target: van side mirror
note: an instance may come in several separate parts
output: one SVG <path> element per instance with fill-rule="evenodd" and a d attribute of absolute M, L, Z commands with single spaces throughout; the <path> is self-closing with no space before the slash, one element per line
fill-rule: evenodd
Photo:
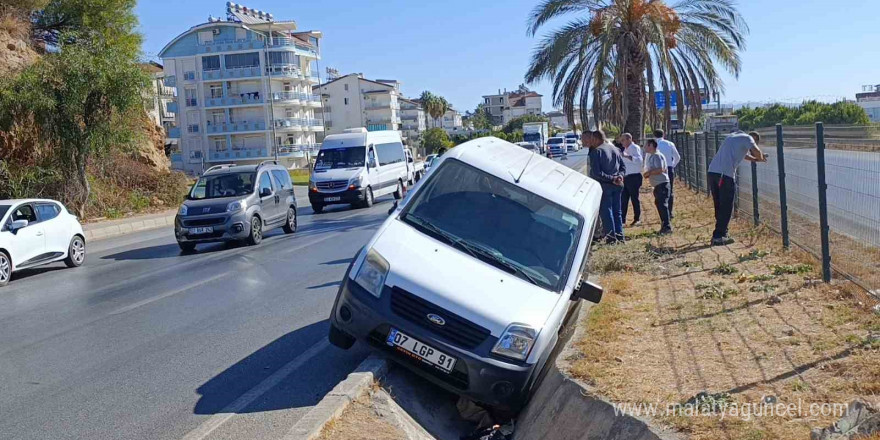
<path fill-rule="evenodd" d="M 597 304 L 601 301 L 603 294 L 603 288 L 595 283 L 588 281 L 583 281 L 572 294 L 571 299 L 574 300 L 586 300 Z"/>
<path fill-rule="evenodd" d="M 21 220 L 15 220 L 11 223 L 10 228 L 9 228 L 11 232 L 15 232 L 20 229 L 27 227 L 29 223 L 28 220 L 24 219 L 19 219 Z"/>

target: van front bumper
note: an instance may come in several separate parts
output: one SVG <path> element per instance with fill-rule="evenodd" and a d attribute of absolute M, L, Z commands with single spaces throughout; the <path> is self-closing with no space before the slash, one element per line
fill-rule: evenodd
<path fill-rule="evenodd" d="M 365 199 L 365 188 L 356 188 L 338 192 L 317 192 L 310 190 L 308 194 L 309 198 L 310 204 L 315 205 L 349 204 L 363 202 Z"/>
<path fill-rule="evenodd" d="M 391 307 L 391 288 L 385 285 L 381 298 L 377 298 L 349 279 L 347 273 L 338 292 L 330 318 L 331 324 L 341 331 L 369 345 L 373 350 L 383 353 L 393 360 L 435 384 L 454 393 L 493 407 L 515 411 L 521 407 L 537 372 L 536 365 L 504 360 L 489 353 L 497 341 L 496 337 L 489 335 L 482 343 L 471 349 L 466 349 L 452 343 L 421 325 L 417 324 L 394 313 Z M 386 339 L 392 327 L 429 346 L 456 358 L 456 363 L 449 374 L 386 343 Z"/>

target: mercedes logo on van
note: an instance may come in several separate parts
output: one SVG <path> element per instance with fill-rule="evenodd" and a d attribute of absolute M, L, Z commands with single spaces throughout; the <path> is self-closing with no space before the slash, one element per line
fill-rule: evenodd
<path fill-rule="evenodd" d="M 439 326 L 443 326 L 446 322 L 444 318 L 436 314 L 431 313 L 427 315 L 428 320 L 435 324 Z"/>

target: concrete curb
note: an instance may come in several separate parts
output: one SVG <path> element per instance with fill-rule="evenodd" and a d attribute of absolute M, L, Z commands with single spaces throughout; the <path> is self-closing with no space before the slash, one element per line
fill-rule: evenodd
<path fill-rule="evenodd" d="M 374 381 L 379 379 L 387 373 L 389 366 L 387 359 L 374 355 L 370 355 L 344 380 L 338 384 L 315 406 L 301 419 L 291 429 L 282 439 L 287 440 L 313 440 L 319 437 L 324 427 L 332 420 L 340 416 L 350 403 L 367 391 Z"/>
<path fill-rule="evenodd" d="M 646 419 L 626 414 L 618 414 L 612 402 L 596 393 L 590 386 L 571 377 L 565 373 L 567 360 L 573 353 L 572 344 L 584 337 L 585 329 L 580 323 L 582 318 L 589 312 L 589 308 L 583 308 L 578 319 L 579 324 L 570 340 L 524 410 L 519 415 L 513 440 L 543 439 L 548 440 L 601 439 L 614 440 L 678 440 L 682 438 L 678 433 L 653 426 L 652 422 Z"/>
<path fill-rule="evenodd" d="M 103 221 L 90 224 L 83 225 L 83 229 L 86 241 L 92 241 L 106 239 L 137 232 L 165 227 L 173 227 L 176 210 L 170 210 L 161 213 L 136 216 L 124 219 Z"/>

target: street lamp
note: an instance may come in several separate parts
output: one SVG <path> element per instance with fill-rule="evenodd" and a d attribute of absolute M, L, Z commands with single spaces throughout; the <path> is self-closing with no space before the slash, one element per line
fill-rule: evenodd
<path fill-rule="evenodd" d="M 274 101 L 272 93 L 272 88 L 271 77 L 269 73 L 269 47 L 271 43 L 271 24 L 270 22 L 269 27 L 268 35 L 250 28 L 246 25 L 242 24 L 243 29 L 256 33 L 266 38 L 264 48 L 266 66 L 263 70 L 268 82 L 268 98 L 270 102 L 270 121 L 272 128 L 272 146 L 274 161 L 278 162 L 278 153 L 276 126 L 274 118 Z"/>

